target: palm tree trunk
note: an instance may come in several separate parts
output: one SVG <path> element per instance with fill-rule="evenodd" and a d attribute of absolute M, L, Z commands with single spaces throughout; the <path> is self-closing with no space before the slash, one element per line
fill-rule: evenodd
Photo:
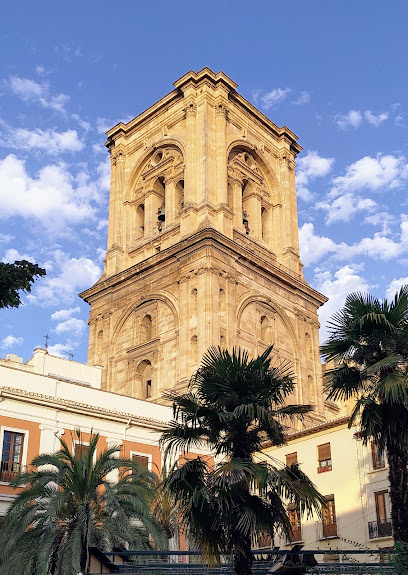
<path fill-rule="evenodd" d="M 394 538 L 397 541 L 408 543 L 408 452 L 403 450 L 397 445 L 389 443 L 387 447 L 387 451 L 389 467 L 390 495 L 391 505 L 391 516 Z"/>
<path fill-rule="evenodd" d="M 234 563 L 234 571 L 236 575 L 252 575 L 252 564 L 253 562 L 251 548 L 251 539 L 249 538 L 240 537 L 238 541 L 235 542 L 233 553 Z"/>
<path fill-rule="evenodd" d="M 82 543 L 80 555 L 80 570 L 81 574 L 85 575 L 90 572 L 89 571 L 89 557 L 88 546 L 86 540 L 85 542 L 83 541 Z"/>

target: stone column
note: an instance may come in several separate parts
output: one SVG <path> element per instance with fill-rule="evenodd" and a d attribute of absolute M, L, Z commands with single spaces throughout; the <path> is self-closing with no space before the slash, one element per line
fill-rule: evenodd
<path fill-rule="evenodd" d="M 296 196 L 295 189 L 291 186 L 292 178 L 291 171 L 294 171 L 294 162 L 289 152 L 285 150 L 281 152 L 280 161 L 280 184 L 282 199 L 283 221 L 283 254 L 285 259 L 284 264 L 289 268 L 297 272 L 299 271 L 298 240 L 297 219 Z"/>
<path fill-rule="evenodd" d="M 172 179 L 166 179 L 165 186 L 165 215 L 166 219 L 165 222 L 166 226 L 174 225 L 176 218 L 176 207 L 175 188 L 176 182 Z"/>
<path fill-rule="evenodd" d="M 261 239 L 262 235 L 261 210 L 261 199 L 258 191 L 254 189 L 250 196 L 246 200 L 247 212 L 249 224 L 250 231 L 250 235 L 256 239 Z"/>
<path fill-rule="evenodd" d="M 220 103 L 215 106 L 216 122 L 216 168 L 217 178 L 216 203 L 228 204 L 227 177 L 226 136 L 226 109 L 224 104 Z"/>
<path fill-rule="evenodd" d="M 185 184 L 185 205 L 191 202 L 196 202 L 196 172 L 197 168 L 196 161 L 196 132 L 197 112 L 197 108 L 194 102 L 191 101 L 186 104 L 186 136 L 185 165 L 185 172 L 184 176 Z"/>
<path fill-rule="evenodd" d="M 234 211 L 233 222 L 234 228 L 238 229 L 243 230 L 243 218 L 242 195 L 242 183 L 240 179 L 234 177 L 229 179 L 232 187 L 233 205 L 233 213 Z"/>
<path fill-rule="evenodd" d="M 123 152 L 120 150 L 111 157 L 111 181 L 110 192 L 109 215 L 108 240 L 107 261 L 107 270 L 108 276 L 119 271 L 122 265 L 123 243 L 123 232 L 124 228 L 123 215 L 124 190 L 125 172 L 125 165 L 126 157 Z"/>

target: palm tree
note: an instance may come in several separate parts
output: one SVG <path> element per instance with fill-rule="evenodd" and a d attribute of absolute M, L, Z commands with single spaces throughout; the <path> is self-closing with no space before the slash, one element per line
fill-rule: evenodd
<path fill-rule="evenodd" d="M 310 411 L 310 406 L 285 405 L 285 400 L 295 387 L 287 366 L 272 367 L 271 362 L 272 345 L 260 356 L 250 361 L 247 352 L 233 349 L 232 354 L 220 348 L 210 348 L 203 358 L 201 366 L 193 377 L 186 393 L 169 392 L 166 397 L 173 401 L 175 419 L 163 434 L 160 442 L 166 446 L 165 456 L 174 458 L 178 453 L 205 447 L 210 449 L 217 462 L 213 465 L 207 456 L 188 460 L 179 468 L 177 464 L 164 482 L 178 503 L 182 527 L 207 559 L 219 560 L 222 554 L 232 555 L 235 572 L 240 575 L 250 575 L 252 565 L 251 546 L 257 539 L 280 530 L 289 536 L 290 526 L 285 506 L 282 500 L 298 504 L 303 514 L 319 511 L 324 499 L 296 464 L 286 467 L 271 458 L 260 457 L 259 453 L 266 440 L 276 447 L 285 443 L 284 424 Z"/>
<path fill-rule="evenodd" d="M 366 445 L 369 440 L 374 440 L 381 452 L 386 452 L 389 464 L 390 498 L 392 507 L 391 517 L 395 539 L 408 543 L 408 392 L 407 371 L 408 349 L 408 286 L 404 286 L 395 296 L 394 301 L 380 300 L 366 294 L 352 293 L 346 299 L 343 309 L 332 316 L 329 326 L 330 334 L 328 341 L 320 349 L 326 360 L 334 362 L 335 367 L 326 373 L 328 397 L 337 400 L 357 399 L 350 418 L 349 427 L 359 420 L 361 428 L 361 435 Z"/>
<path fill-rule="evenodd" d="M 107 550 L 128 548 L 146 548 L 150 547 L 149 536 L 153 536 L 156 543 L 164 541 L 162 529 L 152 514 L 151 509 L 157 483 L 156 475 L 143 470 L 134 462 L 118 457 L 119 447 L 113 447 L 97 455 L 98 434 L 92 434 L 88 446 L 79 456 L 73 455 L 65 441 L 60 439 L 61 449 L 58 453 L 41 455 L 32 460 L 33 469 L 16 477 L 10 484 L 15 488 L 23 488 L 10 506 L 0 530 L 0 574 L 17 573 L 21 575 L 70 575 L 89 572 L 90 558 L 89 550 L 92 545 Z M 119 480 L 112 484 L 108 479 L 109 473 L 119 469 Z M 75 433 L 79 446 L 83 446 L 81 434 L 78 429 Z"/>

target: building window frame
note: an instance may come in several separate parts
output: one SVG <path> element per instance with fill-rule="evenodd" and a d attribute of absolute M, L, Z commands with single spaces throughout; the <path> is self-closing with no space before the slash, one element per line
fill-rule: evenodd
<path fill-rule="evenodd" d="M 380 456 L 378 451 L 378 447 L 375 441 L 373 439 L 371 442 L 371 460 L 372 470 L 375 471 L 381 470 L 385 469 L 386 465 L 385 460 L 384 453 Z"/>
<path fill-rule="evenodd" d="M 327 472 L 332 470 L 331 442 L 328 442 L 317 446 L 318 456 L 318 465 L 317 472 L 322 473 Z"/>
<path fill-rule="evenodd" d="M 129 455 L 129 459 L 133 460 L 133 456 L 135 455 L 140 457 L 144 457 L 148 459 L 148 471 L 152 472 L 153 463 L 152 458 L 152 454 L 135 450 L 130 450 Z"/>
<path fill-rule="evenodd" d="M 322 508 L 322 538 L 325 539 L 333 537 L 338 537 L 338 525 L 336 511 L 334 494 L 324 496 L 328 505 L 326 508 Z"/>
<path fill-rule="evenodd" d="M 28 446 L 29 440 L 29 430 L 20 428 L 16 428 L 6 425 L 1 425 L 0 437 L 1 457 L 2 457 L 4 441 L 4 436 L 5 432 L 9 432 L 23 435 L 23 442 L 22 453 L 20 461 L 20 471 L 24 470 L 27 465 Z M 10 481 L 0 481 L 0 485 L 8 485 Z"/>

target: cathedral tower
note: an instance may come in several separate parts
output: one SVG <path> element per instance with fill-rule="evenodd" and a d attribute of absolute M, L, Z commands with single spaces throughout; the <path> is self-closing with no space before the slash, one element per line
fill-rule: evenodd
<path fill-rule="evenodd" d="M 242 346 L 254 357 L 272 343 L 278 357 L 292 362 L 297 381 L 296 401 L 316 404 L 316 418 L 324 416 L 319 349 L 317 309 L 327 300 L 305 282 L 299 255 L 295 176 L 295 157 L 301 150 L 295 134 L 285 127 L 279 128 L 236 92 L 237 85 L 222 72 L 216 74 L 206 68 L 197 73 L 190 72 L 174 83 L 176 89 L 127 124 L 120 123 L 107 132 L 107 143 L 112 163 L 107 254 L 104 273 L 96 285 L 80 294 L 91 306 L 90 317 L 89 364 L 104 366 L 103 388 L 132 396 L 159 401 L 164 389 L 185 387 L 206 349 L 212 345 L 225 347 Z"/>

